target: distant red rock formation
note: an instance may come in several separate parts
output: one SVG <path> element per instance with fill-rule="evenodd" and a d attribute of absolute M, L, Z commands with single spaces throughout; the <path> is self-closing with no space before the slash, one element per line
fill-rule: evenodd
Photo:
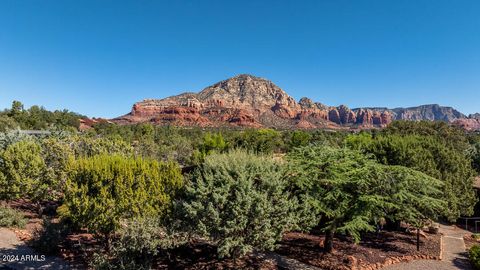
<path fill-rule="evenodd" d="M 91 128 L 96 124 L 101 123 L 112 123 L 110 120 L 101 118 L 83 118 L 79 119 L 80 124 L 79 127 L 80 130 L 87 130 Z"/>
<path fill-rule="evenodd" d="M 250 75 L 239 75 L 210 86 L 198 93 L 186 93 L 162 99 L 148 99 L 134 104 L 132 110 L 129 114 L 110 120 L 122 124 L 149 122 L 162 125 L 197 126 L 232 126 L 255 127 L 296 128 L 353 128 L 358 129 L 383 127 L 395 120 L 425 120 L 455 122 L 468 128 L 479 128 L 474 121 L 450 107 L 442 107 L 438 105 L 426 105 L 417 107 L 392 109 L 382 108 L 365 108 L 351 109 L 344 105 L 337 107 L 329 107 L 307 98 L 302 98 L 297 102 L 280 88 L 270 81 Z"/>

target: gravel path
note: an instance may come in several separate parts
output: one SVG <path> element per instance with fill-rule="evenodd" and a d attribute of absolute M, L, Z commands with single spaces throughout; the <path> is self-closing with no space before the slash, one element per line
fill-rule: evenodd
<path fill-rule="evenodd" d="M 22 270 L 45 269 L 56 269 L 61 270 L 66 269 L 70 269 L 67 262 L 57 257 L 43 256 L 29 247 L 23 242 L 19 240 L 13 231 L 5 228 L 0 228 L 0 270 Z"/>
<path fill-rule="evenodd" d="M 443 235 L 443 244 L 442 261 L 422 260 L 414 261 L 407 263 L 401 263 L 383 268 L 383 270 L 454 270 L 458 269 L 467 270 L 472 270 L 471 266 L 468 259 L 463 238 L 464 235 L 470 232 L 454 227 L 441 225 L 440 231 Z"/>

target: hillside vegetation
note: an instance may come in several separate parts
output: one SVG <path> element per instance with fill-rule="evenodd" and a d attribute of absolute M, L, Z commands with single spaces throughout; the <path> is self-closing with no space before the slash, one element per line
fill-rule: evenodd
<path fill-rule="evenodd" d="M 274 250 L 286 232 L 299 231 L 326 234 L 323 251 L 330 252 L 335 248 L 333 240 L 336 236 L 348 237 L 358 243 L 366 232 L 377 231 L 380 225 L 406 222 L 416 228 L 440 219 L 454 221 L 461 216 L 472 216 L 477 199 L 472 184 L 480 169 L 480 135 L 467 133 L 442 122 L 394 122 L 384 129 L 356 133 L 309 130 L 245 129 L 241 130 L 162 127 L 149 124 L 121 125 L 102 123 L 83 133 L 77 130 L 78 115 L 68 112 L 49 112 L 36 106 L 26 110 L 17 102 L 9 109 L 0 114 L 0 199 L 7 204 L 19 199 L 30 201 L 39 206 L 46 201 L 57 203 L 56 216 L 60 218 L 61 229 L 49 231 L 63 236 L 74 233 L 88 231 L 101 243 L 90 261 L 96 269 L 150 269 L 155 262 L 155 256 L 195 240 L 205 241 L 214 246 L 220 258 L 238 258 L 256 251 Z M 51 134 L 30 136 L 17 132 L 16 128 L 29 129 L 51 129 Z M 52 241 L 47 247 L 58 245 Z"/>

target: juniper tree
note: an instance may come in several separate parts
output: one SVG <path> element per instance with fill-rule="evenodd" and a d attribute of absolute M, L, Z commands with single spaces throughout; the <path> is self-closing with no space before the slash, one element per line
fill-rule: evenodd
<path fill-rule="evenodd" d="M 170 208 L 172 197 L 182 185 L 183 179 L 178 164 L 171 162 L 165 163 L 152 160 L 114 156 L 101 155 L 92 157 L 80 158 L 73 163 L 66 188 L 64 203 L 59 210 L 60 216 L 80 227 L 88 228 L 93 232 L 107 237 L 118 228 L 121 219 L 127 218 L 156 216 L 160 218 L 166 215 Z"/>
<path fill-rule="evenodd" d="M 255 249 L 262 250 L 272 250 L 281 238 L 284 231 L 293 226 L 295 219 L 295 202 L 286 190 L 288 184 L 284 177 L 284 171 L 281 164 L 269 158 L 247 153 L 239 150 L 223 154 L 214 153 L 206 157 L 204 163 L 195 170 L 186 186 L 185 199 L 181 204 L 185 219 L 190 231 L 198 236 L 205 237 L 217 245 L 219 257 L 241 256 Z"/>
<path fill-rule="evenodd" d="M 23 140 L 8 145 L 5 150 L 0 152 L 0 199 L 8 199 L 29 198 L 34 200 L 44 198 L 48 189 L 48 184 L 44 176 L 46 169 L 45 163 L 41 155 L 41 149 L 39 145 L 32 140 Z"/>
<path fill-rule="evenodd" d="M 48 185 L 49 193 L 51 199 L 57 199 L 61 197 L 64 190 L 69 170 L 69 163 L 73 157 L 73 151 L 65 141 L 53 137 L 42 139 L 41 142 L 41 154 L 46 166 L 46 171 L 43 177 Z"/>
<path fill-rule="evenodd" d="M 375 220 L 389 215 L 394 218 L 405 219 L 411 222 L 435 216 L 443 205 L 441 200 L 437 199 L 440 182 L 422 173 L 401 167 L 392 167 L 379 164 L 374 160 L 358 151 L 320 146 L 311 146 L 296 149 L 288 155 L 290 177 L 297 195 L 306 206 L 317 211 L 310 212 L 317 217 L 317 224 L 321 225 L 326 234 L 324 245 L 324 250 L 330 253 L 333 249 L 333 240 L 335 233 L 339 232 L 351 235 L 355 241 L 359 241 L 361 232 L 375 230 Z"/>

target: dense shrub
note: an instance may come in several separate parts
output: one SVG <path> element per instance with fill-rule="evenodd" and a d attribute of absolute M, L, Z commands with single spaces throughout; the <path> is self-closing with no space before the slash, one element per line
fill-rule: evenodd
<path fill-rule="evenodd" d="M 61 216 L 79 226 L 89 228 L 92 232 L 108 235 L 119 227 L 120 219 L 146 216 L 162 216 L 168 212 L 172 197 L 178 188 L 182 187 L 182 176 L 178 165 L 172 162 L 165 163 L 137 158 L 131 158 L 115 156 L 100 155 L 76 160 L 72 167 L 66 189 L 64 203 L 58 210 Z"/>
<path fill-rule="evenodd" d="M 27 140 L 29 140 L 33 139 L 29 136 L 25 134 L 18 131 L 10 131 L 8 132 L 0 132 L 0 152 L 5 150 L 6 148 L 12 144 L 22 141 Z"/>
<path fill-rule="evenodd" d="M 14 227 L 21 228 L 25 227 L 27 221 L 22 213 L 16 210 L 6 206 L 0 205 L 0 227 Z"/>
<path fill-rule="evenodd" d="M 49 111 L 44 108 L 35 105 L 28 109 L 25 109 L 22 103 L 18 101 L 13 101 L 11 108 L 0 112 L 0 131 L 4 131 L 4 130 L 18 127 L 22 129 L 32 129 L 37 130 L 50 128 L 54 126 L 58 128 L 68 128 L 70 127 L 78 129 L 79 125 L 79 119 L 84 117 L 78 114 L 64 110 Z"/>
<path fill-rule="evenodd" d="M 218 253 L 219 257 L 234 256 L 241 256 L 255 249 L 264 250 L 270 250 L 274 248 L 277 241 L 281 239 L 283 232 L 293 226 L 295 219 L 294 211 L 296 204 L 287 191 L 288 184 L 284 177 L 284 170 L 281 164 L 271 159 L 240 151 L 234 151 L 226 154 L 213 154 L 206 157 L 205 161 L 191 176 L 185 190 L 185 200 L 182 205 L 185 220 L 191 232 L 200 236 L 206 237 L 218 246 Z"/>
<path fill-rule="evenodd" d="M 5 132 L 10 130 L 17 129 L 19 126 L 17 122 L 12 118 L 7 116 L 8 115 L 0 115 L 0 132 Z"/>
<path fill-rule="evenodd" d="M 41 148 L 37 143 L 31 140 L 26 140 L 11 144 L 2 152 L 0 152 L 0 185 L 3 189 L 0 189 L 0 198 L 5 199 L 10 199 L 25 198 L 36 199 L 49 198 L 50 194 L 49 190 L 48 179 L 44 177 L 46 170 L 46 166 L 41 154 Z"/>
<path fill-rule="evenodd" d="M 99 253 L 95 254 L 94 259 L 91 266 L 95 269 L 130 269 L 132 270 L 151 269 L 156 256 L 162 249 L 166 249 L 177 245 L 182 238 L 177 235 L 172 235 L 160 225 L 158 220 L 154 218 L 139 218 L 134 220 L 124 220 L 116 233 L 115 239 L 113 239 L 110 252 L 106 253 Z"/>
<path fill-rule="evenodd" d="M 70 139 L 72 148 L 76 157 L 89 157 L 97 155 L 105 154 L 127 156 L 132 156 L 134 152 L 133 147 L 121 138 L 117 136 L 109 137 L 98 137 L 78 136 Z"/>
<path fill-rule="evenodd" d="M 63 193 L 69 170 L 69 163 L 74 156 L 73 150 L 70 147 L 66 141 L 58 139 L 54 137 L 46 138 L 40 141 L 41 149 L 42 147 L 41 154 L 46 166 L 46 171 L 43 177 L 45 182 L 48 186 L 49 193 L 51 199 L 59 199 Z"/>
<path fill-rule="evenodd" d="M 470 261 L 474 267 L 476 269 L 480 269 L 480 247 L 479 245 L 475 245 L 471 247 L 469 251 L 469 257 Z"/>
<path fill-rule="evenodd" d="M 236 139 L 235 145 L 238 147 L 243 148 L 256 153 L 266 153 L 279 152 L 284 148 L 284 143 L 280 132 L 272 129 L 250 129 L 242 132 Z"/>

